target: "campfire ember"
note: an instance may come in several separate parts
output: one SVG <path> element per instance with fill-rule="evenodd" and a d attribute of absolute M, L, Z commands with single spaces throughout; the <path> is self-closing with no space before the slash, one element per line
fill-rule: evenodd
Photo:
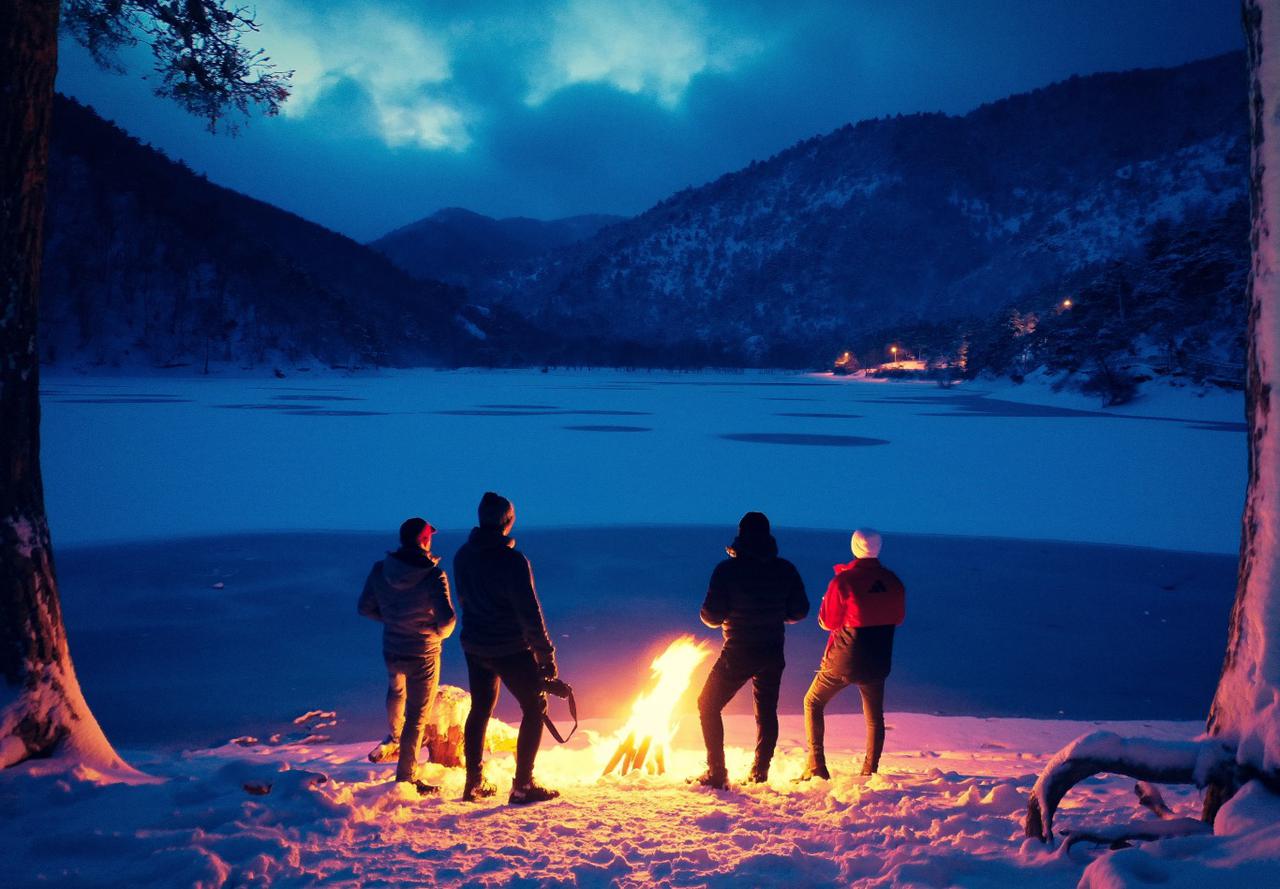
<path fill-rule="evenodd" d="M 608 775 L 616 769 L 620 775 L 643 769 L 649 774 L 664 774 L 668 746 L 678 726 L 672 719 L 673 710 L 690 683 L 693 672 L 711 651 L 706 643 L 697 641 L 691 636 L 683 636 L 673 641 L 651 664 L 653 677 L 650 688 L 638 697 L 633 705 L 630 718 L 617 735 L 618 745 L 601 774 Z"/>

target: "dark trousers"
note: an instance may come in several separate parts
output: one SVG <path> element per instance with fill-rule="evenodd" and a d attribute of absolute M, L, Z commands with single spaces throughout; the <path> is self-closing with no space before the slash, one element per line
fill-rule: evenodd
<path fill-rule="evenodd" d="M 399 743 L 399 758 L 396 773 L 396 781 L 410 781 L 415 779 L 419 754 L 427 720 L 437 691 L 439 676 L 440 656 L 438 652 L 433 655 L 404 658 L 386 658 L 388 677 L 387 707 L 390 737 Z"/>
<path fill-rule="evenodd" d="M 780 652 L 770 652 L 762 656 L 756 653 L 722 652 L 709 674 L 697 701 L 709 768 L 713 771 L 724 771 L 724 730 L 721 711 L 749 679 L 753 684 L 754 709 L 757 726 L 756 767 L 767 771 L 775 749 L 779 732 L 777 708 L 781 678 L 785 664 Z"/>
<path fill-rule="evenodd" d="M 468 775 L 479 775 L 482 765 L 487 725 L 498 699 L 500 681 L 516 699 L 523 711 L 517 738 L 515 786 L 523 786 L 531 781 L 536 757 L 539 748 L 547 705 L 541 674 L 531 652 L 524 651 L 515 654 L 491 657 L 466 654 L 471 698 L 471 707 L 466 720 L 464 734 L 464 753 Z"/>
<path fill-rule="evenodd" d="M 838 693 L 849 685 L 856 684 L 860 690 L 866 729 L 866 746 L 862 774 L 871 774 L 877 771 L 883 749 L 885 736 L 884 713 L 884 679 L 863 683 L 856 683 L 843 676 L 819 670 L 804 699 L 806 726 L 810 765 L 825 764 L 824 737 L 825 730 L 824 717 L 825 707 Z"/>

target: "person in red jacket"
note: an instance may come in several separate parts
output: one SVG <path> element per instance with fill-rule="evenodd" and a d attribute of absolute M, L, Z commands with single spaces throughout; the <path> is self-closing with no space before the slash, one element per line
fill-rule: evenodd
<path fill-rule="evenodd" d="M 834 567 L 835 575 L 829 584 L 819 611 L 819 625 L 831 632 L 823 659 L 804 701 L 809 759 L 801 780 L 830 779 L 824 752 L 824 707 L 842 690 L 853 683 L 859 687 L 866 726 L 866 748 L 861 773 L 866 776 L 877 772 L 884 743 L 884 683 L 890 672 L 895 629 L 905 618 L 905 589 L 901 580 L 878 560 L 883 540 L 874 530 L 862 529 L 853 532 L 851 546 L 855 561 Z"/>

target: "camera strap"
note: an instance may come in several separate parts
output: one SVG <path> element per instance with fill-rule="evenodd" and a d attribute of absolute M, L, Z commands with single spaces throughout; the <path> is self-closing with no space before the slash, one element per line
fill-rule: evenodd
<path fill-rule="evenodd" d="M 578 717 L 575 696 L 570 688 L 566 698 L 570 715 L 573 721 L 573 726 L 567 736 L 562 736 L 549 715 L 544 713 L 543 718 L 544 725 L 558 743 L 566 743 L 573 735 L 578 727 Z"/>

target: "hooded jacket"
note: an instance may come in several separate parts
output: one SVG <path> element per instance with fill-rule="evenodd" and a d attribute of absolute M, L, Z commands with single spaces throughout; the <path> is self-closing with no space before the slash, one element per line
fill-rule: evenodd
<path fill-rule="evenodd" d="M 708 627 L 721 627 L 725 639 L 723 651 L 729 653 L 747 650 L 776 652 L 781 657 L 785 638 L 784 624 L 798 622 L 808 615 L 810 606 L 801 577 L 792 562 L 779 557 L 776 540 L 770 535 L 745 538 L 739 535 L 728 549 L 730 556 L 713 570 L 700 618 Z"/>
<path fill-rule="evenodd" d="M 515 548 L 515 541 L 491 525 L 473 528 L 468 540 L 456 553 L 453 564 L 462 614 L 461 644 L 465 652 L 483 657 L 496 657 L 530 651 L 543 671 L 555 675 L 554 647 L 549 638 L 528 559 Z"/>
<path fill-rule="evenodd" d="M 358 613 L 383 623 L 383 653 L 386 658 L 424 657 L 438 653 L 443 640 L 453 632 L 456 618 L 450 595 L 448 578 L 435 556 L 402 549 L 373 564 L 358 602 Z"/>
<path fill-rule="evenodd" d="M 862 558 L 834 567 L 835 575 L 829 584 L 819 611 L 819 625 L 831 632 L 821 666 L 823 671 L 842 676 L 854 682 L 874 682 L 886 678 L 890 674 L 895 628 L 905 619 L 905 588 L 901 580 L 875 558 Z"/>

